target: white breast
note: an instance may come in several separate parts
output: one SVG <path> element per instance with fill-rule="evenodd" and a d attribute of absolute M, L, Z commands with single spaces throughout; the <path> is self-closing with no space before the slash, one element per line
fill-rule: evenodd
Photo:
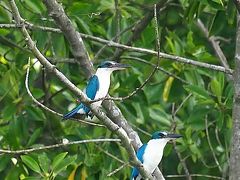
<path fill-rule="evenodd" d="M 99 90 L 98 90 L 96 95 L 94 99 L 97 99 L 105 97 L 108 93 L 108 92 L 110 85 L 110 76 L 112 72 L 113 71 L 106 68 L 98 68 L 96 74 L 97 78 L 98 76 L 99 84 Z M 101 105 L 102 101 L 98 101 L 98 102 L 93 103 L 94 105 L 99 106 Z"/>
<path fill-rule="evenodd" d="M 148 142 L 148 143 L 143 156 L 143 165 L 146 170 L 150 173 L 153 173 L 156 168 L 157 167 L 161 160 L 163 155 L 163 151 L 165 146 L 168 141 L 168 139 L 153 139 Z"/>

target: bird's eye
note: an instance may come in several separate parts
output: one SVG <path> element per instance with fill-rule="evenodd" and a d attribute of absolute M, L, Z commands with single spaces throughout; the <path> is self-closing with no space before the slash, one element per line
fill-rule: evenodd
<path fill-rule="evenodd" d="M 165 137 L 165 134 L 163 133 L 159 133 L 159 137 L 162 137 L 160 138 Z"/>

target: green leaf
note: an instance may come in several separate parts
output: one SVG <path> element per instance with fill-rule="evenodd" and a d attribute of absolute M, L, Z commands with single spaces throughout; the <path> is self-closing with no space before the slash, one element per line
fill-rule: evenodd
<path fill-rule="evenodd" d="M 28 113 L 32 120 L 39 121 L 45 121 L 43 120 L 47 118 L 45 116 L 41 109 L 34 107 L 29 106 L 29 107 L 26 108 L 27 113 Z"/>
<path fill-rule="evenodd" d="M 224 8 L 223 4 L 221 0 L 207 0 L 209 5 L 214 8 L 218 10 L 224 10 Z"/>
<path fill-rule="evenodd" d="M 182 172 L 182 168 L 183 170 L 182 163 L 179 163 L 177 167 L 177 171 L 180 175 Z"/>
<path fill-rule="evenodd" d="M 204 89 L 198 86 L 192 85 L 187 85 L 183 87 L 185 88 L 185 89 L 194 94 L 202 98 L 207 99 L 211 99 L 211 97 L 210 97 L 208 92 Z"/>
<path fill-rule="evenodd" d="M 68 153 L 69 152 L 63 152 L 65 153 L 61 153 L 56 156 L 53 160 L 52 167 L 53 170 L 59 165 Z"/>
<path fill-rule="evenodd" d="M 37 88 L 33 88 L 32 93 L 35 98 L 38 99 L 44 96 L 45 93 L 44 93 L 42 89 Z"/>
<path fill-rule="evenodd" d="M 217 78 L 213 78 L 210 84 L 211 84 L 211 88 L 212 92 L 216 95 L 219 102 L 221 102 L 222 89 L 220 83 L 215 79 Z"/>
<path fill-rule="evenodd" d="M 193 110 L 190 114 L 186 122 L 190 125 L 192 129 L 197 131 L 200 130 L 204 130 L 205 128 L 205 120 L 204 122 L 206 114 L 209 113 L 210 110 L 212 110 L 210 107 L 206 106 L 197 105 L 195 106 L 194 106 Z"/>
<path fill-rule="evenodd" d="M 38 0 L 34 0 L 28 1 L 30 0 L 25 0 L 21 2 L 24 4 L 26 4 L 24 5 L 29 7 L 27 8 L 30 8 L 34 13 L 41 14 L 41 7 L 39 2 L 38 4 Z"/>
<path fill-rule="evenodd" d="M 48 173 L 50 165 L 50 161 L 46 154 L 47 153 L 43 153 L 39 155 L 38 154 L 38 158 L 39 164 L 42 170 L 45 174 Z"/>
<path fill-rule="evenodd" d="M 28 176 L 30 177 L 24 177 L 24 180 L 39 180 L 39 177 L 34 177 Z"/>
<path fill-rule="evenodd" d="M 199 6 L 200 2 L 196 0 L 192 0 L 194 1 L 191 1 L 189 6 L 187 10 L 185 12 L 185 16 L 188 21 L 188 22 L 192 22 L 195 17 L 196 19 L 196 16 L 195 16 L 198 11 Z"/>
<path fill-rule="evenodd" d="M 15 114 L 16 110 L 16 105 L 14 104 L 8 104 L 10 105 L 6 105 L 2 110 L 2 114 L 4 119 L 11 119 L 14 114 Z"/>
<path fill-rule="evenodd" d="M 227 11 L 227 17 L 228 23 L 232 25 L 233 24 L 236 17 L 237 12 L 236 14 L 236 8 L 234 2 L 230 0 L 229 2 L 228 0 Z"/>
<path fill-rule="evenodd" d="M 170 127 L 171 125 L 171 116 L 164 111 L 159 105 L 153 105 L 155 106 L 151 106 L 151 108 L 149 110 L 150 117 L 154 120 L 160 122 L 163 126 Z"/>
<path fill-rule="evenodd" d="M 209 36 L 218 34 L 218 33 L 222 31 L 222 30 L 225 26 L 226 18 L 225 11 L 223 11 L 219 10 L 216 14 L 213 20 L 209 30 Z"/>
<path fill-rule="evenodd" d="M 224 121 L 224 117 L 225 118 L 223 113 L 221 112 L 220 112 L 217 117 L 217 125 L 218 129 L 220 129 L 221 130 L 223 126 Z"/>
<path fill-rule="evenodd" d="M 5 156 L 0 156 L 0 172 L 4 171 L 11 159 L 10 159 L 9 155 L 3 155 Z"/>
<path fill-rule="evenodd" d="M 77 159 L 77 155 L 73 155 L 75 156 L 68 157 L 66 158 L 54 168 L 53 173 L 56 175 L 62 171 L 68 167 L 66 166 L 68 166 L 74 161 Z"/>
<path fill-rule="evenodd" d="M 137 117 L 136 121 L 139 123 L 142 123 L 143 125 L 144 121 L 144 115 L 142 110 L 141 107 L 140 103 L 134 102 L 133 101 L 133 106 L 135 109 L 137 113 Z"/>
<path fill-rule="evenodd" d="M 41 170 L 37 162 L 31 157 L 27 155 L 22 155 L 21 158 L 24 163 L 32 170 L 40 174 L 41 174 Z"/>
<path fill-rule="evenodd" d="M 44 128 L 39 127 L 41 128 L 36 129 L 32 135 L 31 136 L 27 144 L 27 146 L 31 146 L 41 134 L 42 133 L 42 129 Z"/>

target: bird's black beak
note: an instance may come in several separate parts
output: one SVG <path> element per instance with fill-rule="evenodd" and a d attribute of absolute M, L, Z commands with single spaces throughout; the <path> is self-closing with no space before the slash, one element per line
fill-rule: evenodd
<path fill-rule="evenodd" d="M 125 69 L 130 67 L 130 66 L 126 64 L 116 63 L 112 65 L 111 68 L 115 68 L 120 70 Z"/>
<path fill-rule="evenodd" d="M 179 134 L 167 134 L 166 138 L 173 139 L 181 138 L 183 136 Z"/>

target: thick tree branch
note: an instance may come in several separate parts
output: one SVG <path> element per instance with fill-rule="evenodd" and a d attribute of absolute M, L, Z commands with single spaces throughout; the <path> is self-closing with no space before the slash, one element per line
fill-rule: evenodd
<path fill-rule="evenodd" d="M 55 66 L 50 63 L 41 53 L 37 48 L 35 44 L 28 33 L 27 30 L 22 22 L 22 19 L 20 15 L 17 7 L 14 0 L 9 0 L 10 4 L 16 24 L 22 24 L 21 31 L 24 37 L 29 48 L 42 65 L 44 65 L 47 70 L 50 71 L 66 85 L 71 90 L 77 95 L 80 97 L 81 101 L 88 105 L 95 116 L 102 121 L 102 122 L 108 129 L 116 134 L 121 140 L 123 146 L 126 150 L 128 153 L 130 160 L 131 163 L 139 169 L 141 174 L 145 178 L 153 179 L 151 175 L 144 169 L 141 163 L 137 158 L 135 154 L 135 152 L 131 144 L 131 141 L 128 136 L 124 129 L 120 127 L 116 124 L 111 121 L 100 108 L 89 104 L 89 98 L 80 90 L 65 77 L 61 72 L 57 70 Z"/>
<path fill-rule="evenodd" d="M 49 12 L 49 14 L 55 21 L 58 27 L 60 28 L 64 35 L 67 39 L 72 49 L 73 57 L 74 55 L 75 59 L 79 61 L 80 65 L 81 65 L 85 75 L 89 78 L 93 74 L 94 70 L 88 54 L 85 48 L 82 38 L 79 33 L 75 30 L 70 20 L 65 13 L 63 8 L 57 1 L 53 0 L 43 0 L 43 1 L 47 8 Z"/>
<path fill-rule="evenodd" d="M 75 30 L 74 29 L 71 24 L 62 7 L 54 0 L 43 0 L 48 10 L 52 15 L 57 24 L 59 24 L 61 29 L 67 38 L 70 44 L 75 44 L 74 41 L 74 39 L 71 39 L 71 37 L 68 38 L 67 34 L 71 34 L 71 29 Z M 134 138 L 132 139 L 133 141 L 132 142 L 136 150 L 141 144 L 141 142 L 138 136 L 128 124 L 125 118 L 122 116 L 120 111 L 113 102 L 109 103 L 105 103 L 104 106 L 107 111 L 108 115 L 112 118 L 113 121 L 118 123 L 127 133 L 130 138 Z M 81 36 L 81 34 L 78 34 L 78 35 L 80 39 L 78 40 L 82 41 Z M 70 26 L 72 26 L 67 28 L 65 27 L 66 25 Z M 135 153 L 132 158 L 136 158 Z M 74 35 L 76 39 L 76 32 L 73 36 L 74 38 Z M 144 171 L 142 167 L 140 171 Z M 88 74 L 93 74 L 90 72 L 88 72 Z M 161 173 L 158 173 L 158 175 L 160 174 L 161 176 Z M 110 111 L 113 110 L 114 108 L 114 111 Z M 109 123 L 111 122 L 110 120 Z"/>
<path fill-rule="evenodd" d="M 75 30 L 74 29 L 71 24 L 70 21 L 67 16 L 66 16 L 64 11 L 60 4 L 59 4 L 54 0 L 46 0 L 42 1 L 44 2 L 48 10 L 52 15 L 57 24 L 60 23 L 60 28 L 63 32 L 67 38 L 70 44 L 75 44 L 74 41 L 74 39 L 68 38 L 67 34 L 71 34 L 71 29 Z M 133 131 L 131 127 L 128 124 L 126 120 L 121 114 L 120 110 L 115 106 L 116 105 L 112 102 L 111 104 L 106 103 L 104 106 L 107 111 L 107 112 L 112 118 L 114 122 L 121 122 L 120 125 L 124 124 L 124 125 L 122 128 L 127 131 L 127 133 L 129 137 L 131 138 L 131 135 L 132 134 L 133 134 L 134 139 L 133 140 L 133 144 L 135 145 L 135 149 L 139 147 L 139 142 L 140 141 L 136 142 L 137 138 L 139 140 L 137 133 L 132 133 L 132 131 Z M 116 112 L 116 108 L 117 109 L 119 110 L 118 113 L 119 114 L 121 115 L 121 119 L 118 118 L 120 117 L 112 112 Z M 80 42 L 81 40 L 82 42 L 81 35 L 82 34 L 78 34 Z M 110 118 L 109 121 L 104 122 L 104 124 L 108 122 L 108 123 L 112 123 L 111 122 Z M 111 109 L 115 109 L 115 111 L 108 111 Z M 132 158 L 136 158 L 135 154 L 134 154 Z M 71 27 L 65 28 L 65 27 L 67 25 Z M 92 74 L 92 72 L 88 72 L 88 74 Z M 76 32 L 73 37 L 75 36 L 76 39 Z M 129 149 L 129 151 L 131 147 L 130 145 Z M 143 169 L 140 171 L 144 171 Z M 89 70 L 88 68 L 85 69 Z M 112 130 L 115 131 L 113 128 Z M 108 128 L 110 127 L 108 126 L 107 126 Z M 128 134 L 129 133 L 131 133 L 131 134 Z M 141 145 L 141 140 L 140 143 Z M 111 126 L 110 129 L 111 130 Z"/>

